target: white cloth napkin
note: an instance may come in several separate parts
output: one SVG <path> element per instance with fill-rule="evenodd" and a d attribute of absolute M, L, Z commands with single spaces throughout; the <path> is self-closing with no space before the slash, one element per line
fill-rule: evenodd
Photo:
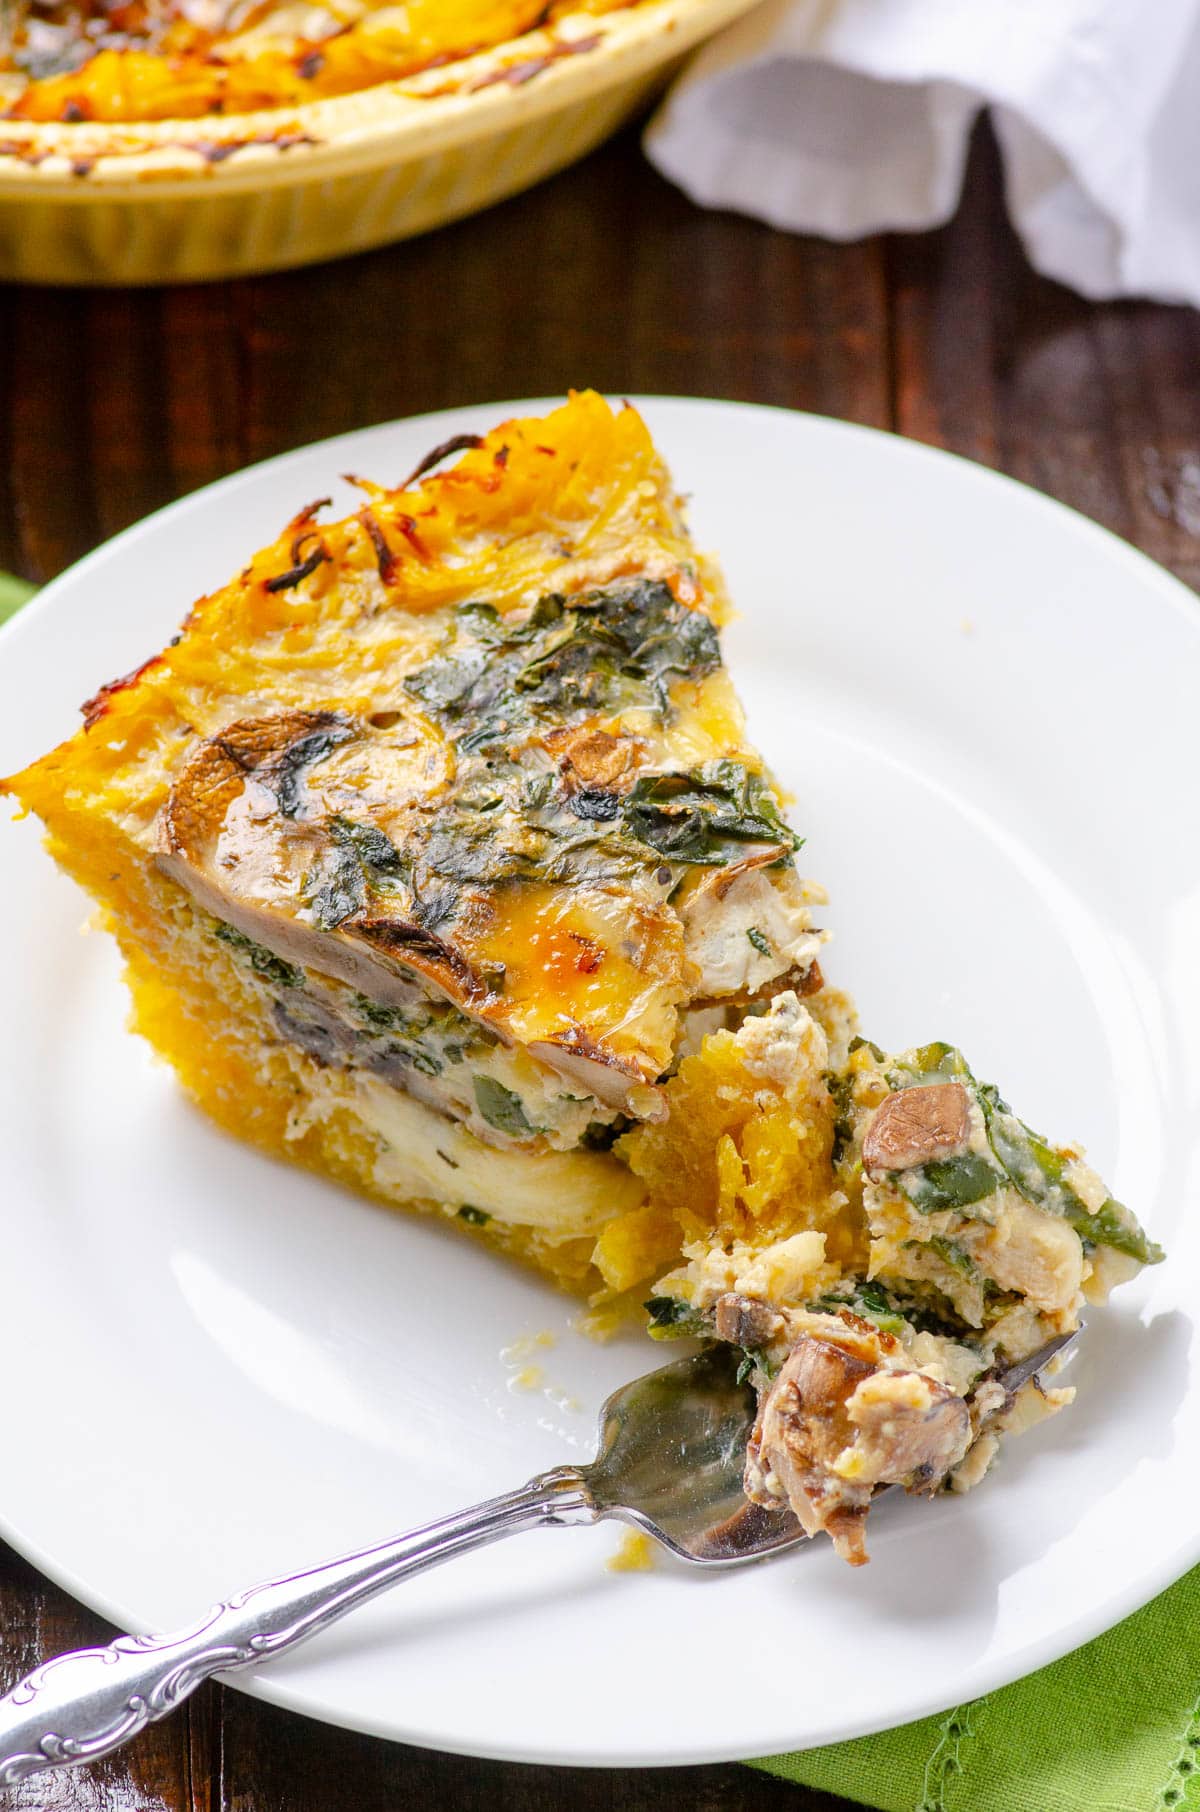
<path fill-rule="evenodd" d="M 1200 0 L 767 0 L 698 53 L 647 129 L 647 152 L 658 168 L 701 204 L 735 208 L 785 228 L 846 240 L 881 230 L 930 228 L 950 217 L 957 203 L 971 124 L 982 107 L 989 107 L 1004 159 L 1007 206 L 1032 262 L 1039 270 L 1094 298 L 1133 294 L 1200 305 Z"/>

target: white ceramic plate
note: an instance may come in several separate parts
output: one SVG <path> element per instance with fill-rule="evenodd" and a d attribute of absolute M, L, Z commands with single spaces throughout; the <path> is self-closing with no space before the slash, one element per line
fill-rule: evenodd
<path fill-rule="evenodd" d="M 896 1724 L 963 1700 L 1048 1662 L 1129 1612 L 1200 1558 L 1200 1396 L 1194 1366 L 1200 1068 L 1199 614 L 1194 598 L 1163 572 L 1081 518 L 979 468 L 882 435 L 794 414 L 705 401 L 647 400 L 643 409 L 692 506 L 697 539 L 719 550 L 743 616 L 727 640 L 754 734 L 796 796 L 806 867 L 831 887 L 829 973 L 854 984 L 869 1032 L 892 1047 L 942 1036 L 959 1042 L 1034 1123 L 1087 1141 L 1100 1168 L 1170 1249 L 1170 1261 L 1093 1316 L 1072 1413 L 1022 1439 L 976 1495 L 930 1504 L 891 1499 L 872 1522 L 872 1566 L 852 1573 L 822 1544 L 779 1563 L 717 1577 L 607 1571 L 617 1527 L 527 1534 L 403 1586 L 294 1657 L 237 1682 L 274 1703 L 405 1741 L 495 1757 L 595 1764 L 685 1763 L 799 1748 Z M 171 1627 L 229 1591 L 478 1499 L 589 1449 L 595 1409 L 612 1385 L 667 1356 L 639 1333 L 602 1348 L 571 1332 L 571 1305 L 449 1231 L 374 1208 L 229 1142 L 196 1115 L 125 1027 L 122 992 L 108 940 L 77 935 L 85 907 L 24 825 L 0 827 L 0 883 L 7 921 L 0 972 L 5 1388 L 0 1530 L 49 1574 L 127 1628 Z M 76 702 L 162 644 L 196 594 L 218 583 L 302 503 L 340 487 L 346 469 L 394 480 L 432 444 L 525 406 L 505 403 L 380 427 L 281 458 L 201 492 L 123 535 L 54 583 L 0 638 L 0 771 L 10 771 L 74 727 Z M 544 1390 L 516 1391 L 502 1348 L 548 1329 Z"/>

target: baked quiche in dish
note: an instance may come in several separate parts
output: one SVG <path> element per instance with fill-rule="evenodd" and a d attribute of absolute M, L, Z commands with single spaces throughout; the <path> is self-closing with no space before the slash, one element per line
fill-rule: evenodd
<path fill-rule="evenodd" d="M 266 0 L 0 0 L 0 280 L 131 284 L 201 280 L 328 259 L 425 231 L 513 194 L 584 155 L 653 97 L 694 47 L 750 7 L 752 0 Z"/>
<path fill-rule="evenodd" d="M 207 115 L 244 114 L 341 95 L 433 68 L 445 68 L 541 28 L 551 28 L 566 15 L 601 15 L 634 7 L 640 0 L 405 0 L 402 5 L 367 0 L 81 0 L 5 0 L 0 10 L 0 114 L 13 120 L 137 122 L 192 119 Z M 502 63 L 488 72 L 494 80 L 525 81 L 534 72 Z M 593 43 L 569 37 L 554 40 L 557 55 L 583 54 Z"/>
<path fill-rule="evenodd" d="M 172 1063 L 190 1095 L 226 1130 L 389 1203 L 433 1214 L 591 1299 L 593 1314 L 648 1313 L 652 1333 L 731 1343 L 760 1394 L 745 1489 L 862 1562 L 867 1511 L 878 1488 L 965 1489 L 986 1473 L 1002 1437 L 1061 1407 L 1073 1393 L 1030 1383 L 1013 1397 L 997 1380 L 1003 1369 L 1078 1324 L 1081 1308 L 1162 1255 L 1075 1148 L 1035 1134 L 953 1046 L 935 1042 L 890 1055 L 858 1034 L 851 999 L 822 976 L 821 888 L 801 876 L 785 801 L 748 734 L 719 644 L 729 607 L 719 570 L 691 546 L 677 495 L 639 414 L 582 392 L 551 413 L 446 443 L 396 486 L 358 478 L 362 507 L 337 523 L 312 502 L 223 589 L 198 601 L 168 647 L 91 698 L 76 736 L 0 786 L 45 822 L 53 855 L 96 899 L 126 961 L 136 1029 Z"/>

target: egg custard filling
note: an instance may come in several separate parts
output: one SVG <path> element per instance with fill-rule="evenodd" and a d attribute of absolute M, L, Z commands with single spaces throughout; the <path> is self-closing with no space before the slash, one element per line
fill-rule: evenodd
<path fill-rule="evenodd" d="M 0 0 L 0 117 L 37 121 L 137 122 L 247 113 L 324 99 L 447 66 L 545 27 L 549 32 L 508 68 L 501 62 L 480 80 L 523 83 L 545 62 L 591 48 L 585 29 L 556 37 L 553 27 L 569 15 L 598 15 L 638 4 L 634 0 L 406 0 L 402 5 L 379 0 Z"/>
<path fill-rule="evenodd" d="M 80 732 L 1 787 L 44 820 L 56 860 L 94 896 L 125 957 L 136 1028 L 171 1062 L 190 1095 L 227 1130 L 386 1202 L 443 1217 L 615 1314 L 645 1302 L 652 1333 L 732 1343 L 760 1396 L 745 1478 L 750 1498 L 790 1509 L 857 1564 L 871 1495 L 884 1484 L 965 1490 L 988 1468 L 1001 1436 L 1060 1407 L 1072 1393 L 1031 1384 L 1010 1397 L 996 1378 L 1160 1253 L 1073 1148 L 1043 1141 L 945 1044 L 889 1056 L 857 1036 L 852 1003 L 821 976 L 820 888 L 801 877 L 782 795 L 751 742 L 720 651 L 728 604 L 718 569 L 693 549 L 670 478 L 639 415 L 584 392 L 549 414 L 447 442 L 397 487 L 357 479 L 363 505 L 339 522 L 310 504 L 224 588 L 199 601 L 163 651 L 89 700 Z"/>

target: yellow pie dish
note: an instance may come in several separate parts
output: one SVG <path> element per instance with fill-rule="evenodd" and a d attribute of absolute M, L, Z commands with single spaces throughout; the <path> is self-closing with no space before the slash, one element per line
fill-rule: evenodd
<path fill-rule="evenodd" d="M 609 11 L 582 8 L 489 48 L 355 91 L 248 112 L 225 112 L 173 119 L 86 119 L 75 115 L 48 120 L 0 114 L 0 280 L 67 284 L 135 284 L 204 281 L 300 265 L 371 248 L 433 228 L 514 194 L 586 154 L 621 124 L 668 78 L 688 50 L 748 8 L 753 0 L 639 0 Z"/>

